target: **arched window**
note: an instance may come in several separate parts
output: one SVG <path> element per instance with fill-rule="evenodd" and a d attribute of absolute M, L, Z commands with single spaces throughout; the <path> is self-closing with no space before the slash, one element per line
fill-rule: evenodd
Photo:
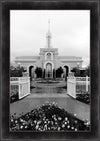
<path fill-rule="evenodd" d="M 47 59 L 51 59 L 51 53 L 47 53 Z"/>

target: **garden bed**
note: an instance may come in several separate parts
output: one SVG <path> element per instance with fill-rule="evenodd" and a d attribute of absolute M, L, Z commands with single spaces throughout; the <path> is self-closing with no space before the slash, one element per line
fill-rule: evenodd
<path fill-rule="evenodd" d="M 13 131 L 25 130 L 40 131 L 38 132 L 45 131 L 77 131 L 89 131 L 90 129 L 90 123 L 88 121 L 84 121 L 84 122 L 78 119 L 74 116 L 73 116 L 63 109 L 59 107 L 58 106 L 56 103 L 46 103 L 36 109 L 34 109 L 30 112 L 24 115 L 22 115 L 19 117 L 14 116 L 14 115 L 10 117 L 10 130 Z"/>
<path fill-rule="evenodd" d="M 84 103 L 89 104 L 90 104 L 90 94 L 86 93 L 87 94 L 77 94 L 77 98 L 76 99 Z"/>

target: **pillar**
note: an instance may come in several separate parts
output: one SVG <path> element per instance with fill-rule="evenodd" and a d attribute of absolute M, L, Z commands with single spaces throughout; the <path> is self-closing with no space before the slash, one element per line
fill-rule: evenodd
<path fill-rule="evenodd" d="M 88 76 L 86 76 L 86 92 L 88 92 Z"/>
<path fill-rule="evenodd" d="M 71 72 L 71 68 L 72 67 L 68 66 L 69 70 L 69 74 Z"/>
<path fill-rule="evenodd" d="M 66 78 L 66 68 L 65 67 L 63 68 L 64 74 L 64 78 Z"/>
<path fill-rule="evenodd" d="M 29 73 L 29 66 L 27 66 L 27 73 Z"/>

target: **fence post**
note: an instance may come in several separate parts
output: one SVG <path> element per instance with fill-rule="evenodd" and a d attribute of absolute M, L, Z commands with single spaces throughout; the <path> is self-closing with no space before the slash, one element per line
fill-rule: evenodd
<path fill-rule="evenodd" d="M 20 87 L 20 78 L 18 78 L 18 86 L 19 88 L 18 97 L 20 100 L 20 92 L 21 94 Z"/>
<path fill-rule="evenodd" d="M 28 92 L 30 95 L 30 77 L 28 77 Z"/>
<path fill-rule="evenodd" d="M 86 76 L 86 92 L 88 92 L 88 76 Z"/>
<path fill-rule="evenodd" d="M 67 77 L 67 93 L 68 95 L 68 91 L 69 83 L 69 77 Z"/>
<path fill-rule="evenodd" d="M 74 77 L 74 98 L 76 98 L 76 77 Z"/>

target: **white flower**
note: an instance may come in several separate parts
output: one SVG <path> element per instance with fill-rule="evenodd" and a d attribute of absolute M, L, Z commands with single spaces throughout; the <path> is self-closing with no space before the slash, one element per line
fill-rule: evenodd
<path fill-rule="evenodd" d="M 63 123 L 66 125 L 67 123 L 68 122 Z"/>
<path fill-rule="evenodd" d="M 52 126 L 53 125 L 53 121 L 51 121 Z"/>
<path fill-rule="evenodd" d="M 57 121 L 57 118 L 54 118 L 55 121 Z"/>
<path fill-rule="evenodd" d="M 11 119 L 11 122 L 13 122 L 13 119 Z"/>
<path fill-rule="evenodd" d="M 41 128 L 38 128 L 39 131 L 41 131 Z"/>
<path fill-rule="evenodd" d="M 43 123 L 48 123 L 46 121 Z"/>
<path fill-rule="evenodd" d="M 39 125 L 41 122 L 42 121 L 38 121 L 37 124 Z"/>
<path fill-rule="evenodd" d="M 24 127 L 27 128 L 27 126 Z"/>
<path fill-rule="evenodd" d="M 69 120 L 67 119 L 69 118 L 65 117 L 65 121 Z"/>
<path fill-rule="evenodd" d="M 20 126 L 21 130 L 23 127 L 24 126 Z"/>
<path fill-rule="evenodd" d="M 54 105 L 57 103 L 53 102 L 53 106 Z"/>
<path fill-rule="evenodd" d="M 58 127 L 58 131 L 60 131 L 60 127 Z"/>
<path fill-rule="evenodd" d="M 76 117 L 77 115 L 75 112 L 74 116 Z"/>
<path fill-rule="evenodd" d="M 48 121 L 48 125 L 50 122 L 51 121 Z"/>
<path fill-rule="evenodd" d="M 72 129 L 74 129 L 73 125 L 71 128 Z"/>
<path fill-rule="evenodd" d="M 47 125 L 46 125 L 44 127 L 47 131 Z"/>
<path fill-rule="evenodd" d="M 63 118 L 59 117 L 58 116 L 58 120 L 61 120 Z"/>
<path fill-rule="evenodd" d="M 70 125 L 66 126 L 69 128 L 70 128 Z"/>
<path fill-rule="evenodd" d="M 25 122 L 21 123 L 24 125 L 25 125 Z"/>
<path fill-rule="evenodd" d="M 23 119 L 20 119 L 21 122 L 23 122 Z"/>
<path fill-rule="evenodd" d="M 77 128 L 75 128 L 75 131 L 77 131 Z"/>
<path fill-rule="evenodd" d="M 35 123 L 38 121 L 34 120 L 34 124 Z"/>
<path fill-rule="evenodd" d="M 89 122 L 87 122 L 86 124 L 88 127 L 89 123 Z"/>
<path fill-rule="evenodd" d="M 54 123 L 57 125 L 57 122 Z"/>
<path fill-rule="evenodd" d="M 48 130 L 50 130 L 50 127 L 48 127 Z"/>
<path fill-rule="evenodd" d="M 39 126 L 37 124 L 35 128 L 38 129 Z"/>
<path fill-rule="evenodd" d="M 63 128 L 66 126 L 63 124 L 62 127 Z"/>

